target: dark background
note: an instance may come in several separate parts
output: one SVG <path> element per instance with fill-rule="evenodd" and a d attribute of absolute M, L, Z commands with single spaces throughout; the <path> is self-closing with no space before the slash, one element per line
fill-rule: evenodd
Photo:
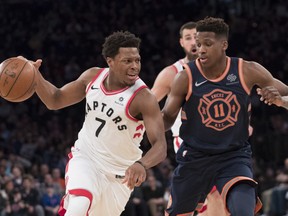
<path fill-rule="evenodd" d="M 22 55 L 31 60 L 44 59 L 40 70 L 44 77 L 59 87 L 70 81 L 75 79 L 86 69 L 93 66 L 106 67 L 106 63 L 101 55 L 101 51 L 104 38 L 114 31 L 121 30 L 129 30 L 142 39 L 141 53 L 142 59 L 142 70 L 140 77 L 151 87 L 157 75 L 162 68 L 183 57 L 183 51 L 179 44 L 179 28 L 186 21 L 196 21 L 207 16 L 215 16 L 223 18 L 230 26 L 229 48 L 226 55 L 243 57 L 244 59 L 258 62 L 264 66 L 277 78 L 288 84 L 288 56 L 287 52 L 288 44 L 288 2 L 283 0 L 256 0 L 252 1 L 234 0 L 213 0 L 207 1 L 185 0 L 123 0 L 119 1 L 93 0 L 0 0 L 0 62 L 10 57 Z M 23 103 L 11 103 L 0 98 L 0 147 L 6 156 L 10 154 L 16 154 L 35 164 L 47 163 L 51 167 L 60 167 L 64 171 L 66 157 L 69 147 L 73 145 L 84 118 L 84 102 L 58 111 L 49 111 L 35 95 Z M 252 113 L 251 124 L 254 128 L 254 132 L 251 138 L 254 153 L 256 177 L 262 175 L 268 167 L 276 168 L 282 166 L 284 160 L 288 155 L 288 124 L 287 113 L 285 109 L 273 106 L 269 107 L 261 102 L 253 89 L 252 94 Z M 168 155 L 173 162 L 174 156 L 170 131 L 167 132 L 168 148 Z M 149 148 L 148 141 L 144 139 L 142 147 L 144 151 Z M 25 172 L 30 172 L 28 167 Z"/>

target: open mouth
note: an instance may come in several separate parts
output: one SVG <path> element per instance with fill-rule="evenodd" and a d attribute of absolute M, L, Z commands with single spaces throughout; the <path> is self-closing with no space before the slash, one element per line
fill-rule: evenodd
<path fill-rule="evenodd" d="M 208 59 L 207 57 L 199 57 L 200 62 L 202 63 L 206 63 Z"/>
<path fill-rule="evenodd" d="M 197 49 L 195 48 L 191 50 L 193 52 L 191 53 L 196 53 L 197 51 Z"/>
<path fill-rule="evenodd" d="M 129 78 L 129 79 L 133 79 L 133 80 L 137 78 L 138 76 L 138 74 L 127 74 Z"/>

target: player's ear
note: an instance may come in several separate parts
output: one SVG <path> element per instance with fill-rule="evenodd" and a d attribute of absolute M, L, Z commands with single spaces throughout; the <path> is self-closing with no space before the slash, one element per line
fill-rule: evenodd
<path fill-rule="evenodd" d="M 181 38 L 180 37 L 179 42 L 181 46 L 182 48 L 183 46 L 183 39 Z"/>
<path fill-rule="evenodd" d="M 223 50 L 227 50 L 228 48 L 228 41 L 226 40 L 225 39 L 222 43 Z"/>
<path fill-rule="evenodd" d="M 110 67 L 113 61 L 114 60 L 110 57 L 106 57 L 106 61 L 109 67 Z"/>

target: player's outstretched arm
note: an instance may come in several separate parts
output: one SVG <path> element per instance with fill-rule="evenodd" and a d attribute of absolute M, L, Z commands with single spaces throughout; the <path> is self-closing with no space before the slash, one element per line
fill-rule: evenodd
<path fill-rule="evenodd" d="M 57 87 L 53 84 L 44 78 L 38 69 L 37 77 L 37 81 L 36 92 L 39 97 L 49 110 L 57 110 L 77 103 L 81 101 L 85 98 L 86 92 L 86 87 L 93 77 L 98 73 L 99 69 L 95 67 L 96 68 L 91 68 L 82 73 L 79 78 L 67 84 L 60 88 Z"/>
<path fill-rule="evenodd" d="M 284 108 L 288 109 L 288 96 L 281 96 L 278 90 L 273 86 L 268 86 L 261 89 L 262 88 L 257 88 L 257 94 L 261 96 L 260 99 L 262 101 L 266 104 L 271 105 L 273 104 L 280 107 L 284 107 Z"/>
<path fill-rule="evenodd" d="M 288 90 L 288 86 L 286 85 L 281 81 L 273 77 L 271 73 L 264 67 L 258 63 L 251 61 L 244 61 L 243 64 L 243 68 L 245 84 L 247 85 L 248 90 L 251 90 L 255 85 L 258 86 L 257 91 L 257 93 L 261 96 L 260 100 L 269 105 L 274 104 L 278 106 L 284 107 L 286 108 L 288 107 L 287 102 Z"/>
<path fill-rule="evenodd" d="M 36 92 L 38 96 L 46 106 L 48 109 L 55 110 L 63 108 L 79 102 L 85 98 L 86 91 L 86 87 L 92 78 L 98 72 L 99 68 L 91 68 L 82 73 L 77 80 L 71 82 L 67 84 L 60 88 L 57 87 L 43 77 L 39 69 L 42 63 L 42 59 L 38 59 L 34 61 L 29 60 L 34 66 L 37 72 L 36 75 L 37 84 L 35 88 Z M 17 56 L 20 58 L 27 59 L 22 56 Z"/>

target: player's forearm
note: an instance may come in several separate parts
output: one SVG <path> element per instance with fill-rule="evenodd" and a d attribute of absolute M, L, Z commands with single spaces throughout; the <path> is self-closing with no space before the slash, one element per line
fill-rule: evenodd
<path fill-rule="evenodd" d="M 38 79 L 36 88 L 36 92 L 38 96 L 41 100 L 46 106 L 49 109 L 53 110 L 58 109 L 54 106 L 56 105 L 56 100 L 55 100 L 58 88 L 57 88 L 52 84 L 43 78 L 43 77 L 39 71 L 38 73 Z"/>
<path fill-rule="evenodd" d="M 170 130 L 175 121 L 175 119 L 172 119 L 168 117 L 168 114 L 167 116 L 163 110 L 161 111 L 162 113 L 164 124 L 164 128 L 166 132 L 167 130 L 168 132 L 169 128 Z"/>
<path fill-rule="evenodd" d="M 288 109 L 288 96 L 282 96 L 282 100 L 283 104 L 281 106 L 287 109 Z"/>
<path fill-rule="evenodd" d="M 162 144 L 155 143 L 145 155 L 140 160 L 143 164 L 146 170 L 147 169 L 148 169 L 155 166 L 161 162 L 166 158 L 167 154 L 167 146 L 166 141 L 158 141 L 164 143 Z"/>

